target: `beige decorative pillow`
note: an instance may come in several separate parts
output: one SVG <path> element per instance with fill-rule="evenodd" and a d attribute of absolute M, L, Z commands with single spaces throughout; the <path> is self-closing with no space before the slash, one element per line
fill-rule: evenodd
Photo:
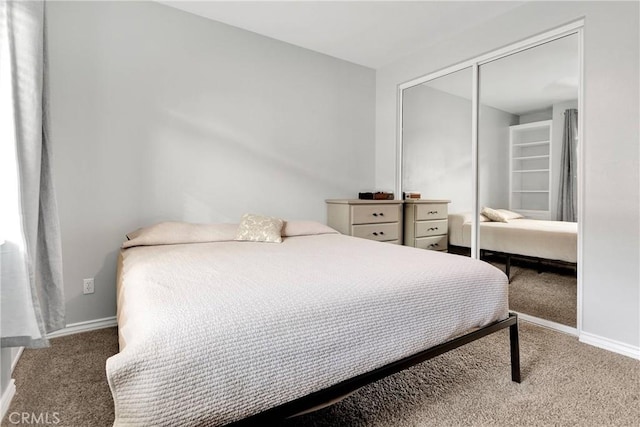
<path fill-rule="evenodd" d="M 283 227 L 284 222 L 282 219 L 271 217 L 252 214 L 244 214 L 238 228 L 235 240 L 242 241 L 267 242 L 282 242 L 281 232 Z"/>
<path fill-rule="evenodd" d="M 499 222 L 508 222 L 507 218 L 500 212 L 496 210 L 487 207 L 483 207 L 481 214 L 488 218 L 492 221 Z"/>

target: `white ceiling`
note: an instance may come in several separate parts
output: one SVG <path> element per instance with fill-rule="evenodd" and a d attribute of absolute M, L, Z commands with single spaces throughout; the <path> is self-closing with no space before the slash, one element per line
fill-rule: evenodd
<path fill-rule="evenodd" d="M 279 40 L 368 67 L 376 69 L 465 30 L 478 25 L 523 4 L 523 1 L 215 1 L 175 1 L 159 1 L 166 5 Z"/>

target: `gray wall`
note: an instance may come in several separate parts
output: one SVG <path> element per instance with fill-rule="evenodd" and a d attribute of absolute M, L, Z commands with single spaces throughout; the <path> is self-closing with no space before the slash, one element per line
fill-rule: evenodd
<path fill-rule="evenodd" d="M 518 116 L 509 113 L 495 108 L 480 104 L 479 109 L 478 151 L 479 155 L 479 197 L 480 207 L 490 207 L 496 209 L 500 208 L 509 209 L 509 204 L 509 126 L 518 124 Z M 471 213 L 471 208 L 466 210 Z"/>
<path fill-rule="evenodd" d="M 427 199 L 450 199 L 449 212 L 457 212 L 471 210 L 472 199 L 471 172 L 471 147 L 470 143 L 471 109 L 471 102 L 467 99 L 460 97 L 421 84 L 403 91 L 403 191 L 417 191 L 421 193 L 421 197 Z"/>
<path fill-rule="evenodd" d="M 11 378 L 12 348 L 0 348 L 0 396 L 2 396 L 7 389 Z"/>
<path fill-rule="evenodd" d="M 403 191 L 420 191 L 422 198 L 450 199 L 449 212 L 472 212 L 471 117 L 471 101 L 424 85 L 419 85 L 405 90 L 403 96 Z M 508 208 L 508 180 L 509 126 L 517 123 L 518 117 L 491 107 L 481 105 L 481 114 L 480 129 L 481 139 L 480 162 L 482 174 L 480 181 L 481 205 L 499 208 Z"/>
<path fill-rule="evenodd" d="M 52 135 L 54 158 L 53 167 L 61 221 L 68 324 L 115 315 L 115 273 L 117 252 L 126 232 L 164 219 L 198 222 L 237 222 L 245 211 L 296 219 L 325 220 L 325 198 L 350 197 L 374 185 L 375 71 L 202 18 L 153 2 L 51 2 L 47 3 L 50 58 Z M 82 278 L 95 277 L 95 295 L 82 295 Z"/>
<path fill-rule="evenodd" d="M 585 17 L 584 70 L 585 74 L 584 109 L 581 116 L 585 123 L 584 148 L 585 180 L 583 184 L 584 203 L 582 244 L 583 250 L 583 332 L 638 348 L 640 341 L 640 273 L 637 265 L 640 254 L 640 200 L 639 153 L 640 141 L 639 74 L 639 4 L 635 2 L 529 2 L 487 23 L 457 35 L 377 71 L 376 112 L 376 186 L 394 187 L 395 181 L 396 88 L 399 83 L 424 75 L 581 18 Z"/>

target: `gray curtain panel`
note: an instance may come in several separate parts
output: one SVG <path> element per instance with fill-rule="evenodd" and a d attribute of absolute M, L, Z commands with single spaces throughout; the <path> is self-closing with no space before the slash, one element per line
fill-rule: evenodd
<path fill-rule="evenodd" d="M 19 218 L 12 229 L 7 232 L 10 236 L 2 246 L 1 269 L 1 347 L 39 347 L 47 345 L 46 333 L 65 327 L 65 302 L 63 294 L 61 240 L 56 200 L 52 181 L 50 143 L 48 135 L 48 98 L 45 32 L 45 3 L 40 1 L 10 1 L 0 3 L 0 34 L 2 46 L 3 106 L 1 120 L 5 129 L 12 128 L 12 132 L 4 133 L 2 144 L 11 144 L 15 158 L 16 182 L 19 193 L 14 204 L 8 202 L 2 209 L 14 209 L 5 218 Z"/>
<path fill-rule="evenodd" d="M 578 133 L 578 113 L 577 109 L 569 109 L 564 112 L 564 125 L 560 174 L 560 182 L 557 219 L 561 221 L 577 222 L 577 155 Z"/>

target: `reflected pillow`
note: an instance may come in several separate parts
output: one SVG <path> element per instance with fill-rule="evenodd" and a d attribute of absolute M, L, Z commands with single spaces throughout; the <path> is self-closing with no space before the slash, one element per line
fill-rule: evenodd
<path fill-rule="evenodd" d="M 283 227 L 284 221 L 278 218 L 252 214 L 244 214 L 238 228 L 235 240 L 240 241 L 267 242 L 279 243 L 282 242 L 281 232 Z"/>
<path fill-rule="evenodd" d="M 501 213 L 506 219 L 507 221 L 511 220 L 524 218 L 524 216 L 519 213 L 511 211 L 504 209 L 497 209 L 497 211 Z"/>
<path fill-rule="evenodd" d="M 508 221 L 507 217 L 500 212 L 496 210 L 487 207 L 483 207 L 481 214 L 488 218 L 492 221 L 497 222 L 504 222 L 504 223 L 508 222 Z"/>
<path fill-rule="evenodd" d="M 451 222 L 456 221 L 460 221 L 456 218 L 462 218 L 462 223 L 465 224 L 469 224 L 471 223 L 473 218 L 473 214 L 470 212 L 466 212 L 462 213 L 459 213 L 449 214 L 449 221 Z M 490 222 L 490 219 L 485 216 L 481 214 L 479 216 L 479 222 Z"/>

